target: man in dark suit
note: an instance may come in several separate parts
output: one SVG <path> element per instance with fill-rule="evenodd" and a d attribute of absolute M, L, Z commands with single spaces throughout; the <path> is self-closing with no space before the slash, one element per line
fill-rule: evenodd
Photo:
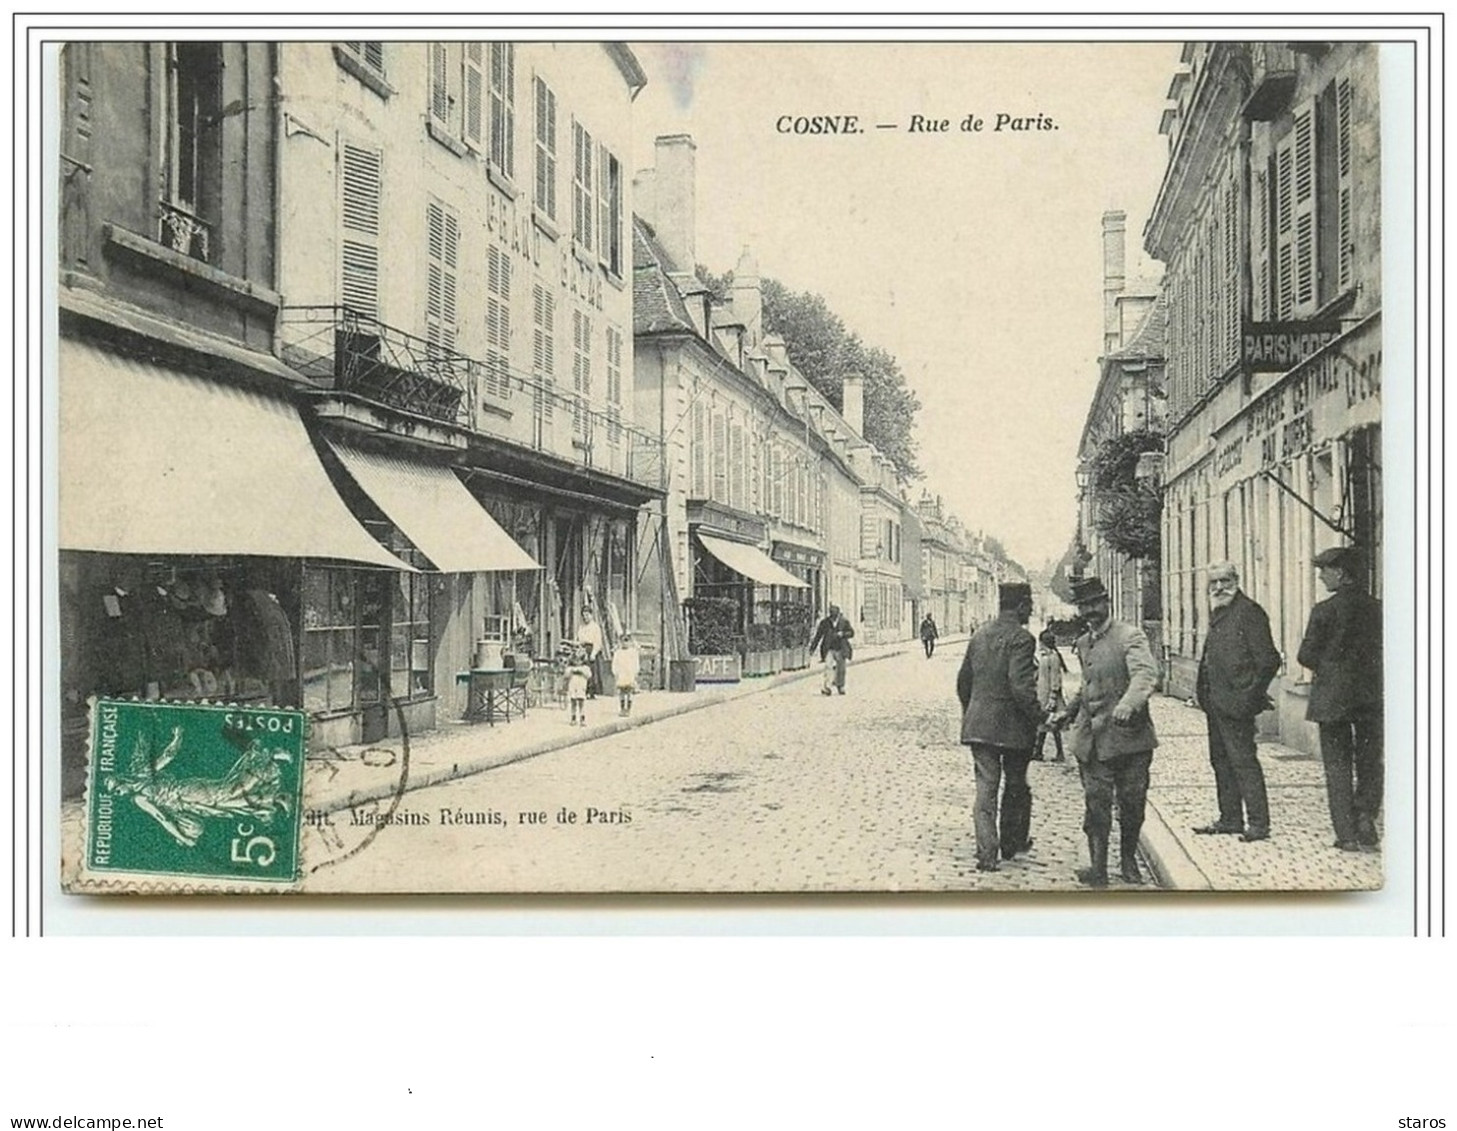
<path fill-rule="evenodd" d="M 1032 846 L 1029 834 L 1032 796 L 1026 778 L 1042 713 L 1037 699 L 1034 638 L 1025 628 L 1034 607 L 1030 585 L 1017 583 L 999 586 L 999 617 L 976 631 L 970 639 L 957 679 L 957 692 L 962 708 L 961 742 L 971 747 L 976 780 L 975 823 L 978 871 L 997 871 L 1000 857 L 1009 859 Z M 1005 774 L 1000 811 L 1000 837 L 998 829 L 998 789 Z"/>
<path fill-rule="evenodd" d="M 1330 812 L 1337 848 L 1347 851 L 1371 850 L 1379 844 L 1377 825 L 1384 790 L 1382 618 L 1381 602 L 1364 591 L 1360 584 L 1360 560 L 1352 548 L 1333 548 L 1320 552 L 1312 561 L 1331 596 L 1313 607 L 1298 654 L 1298 663 L 1314 672 L 1305 717 L 1318 724 Z"/>
<path fill-rule="evenodd" d="M 1084 831 L 1087 836 L 1090 864 L 1076 873 L 1079 882 L 1090 887 L 1106 888 L 1109 843 L 1115 799 L 1118 807 L 1121 876 L 1126 883 L 1144 883 L 1136 858 L 1145 813 L 1151 763 L 1157 741 L 1147 703 L 1157 686 L 1158 670 L 1145 634 L 1138 627 L 1113 620 L 1106 586 L 1097 576 L 1072 581 L 1074 603 L 1087 629 L 1073 645 L 1081 668 L 1081 684 L 1062 710 L 1049 717 L 1048 726 L 1059 727 L 1073 719 L 1072 747 L 1079 766 L 1085 797 Z"/>
<path fill-rule="evenodd" d="M 1219 814 L 1216 822 L 1193 829 L 1200 835 L 1237 834 L 1243 842 L 1262 841 L 1270 836 L 1270 818 L 1265 778 L 1255 749 L 1256 716 L 1271 706 L 1267 693 L 1270 682 L 1281 666 L 1282 659 L 1272 640 L 1266 612 L 1240 590 L 1236 566 L 1224 561 L 1209 566 L 1208 579 L 1211 613 L 1196 680 L 1196 700 L 1206 714 L 1210 759 L 1214 773 Z"/>
<path fill-rule="evenodd" d="M 847 663 L 852 653 L 851 639 L 855 634 L 853 628 L 836 605 L 831 604 L 825 617 L 821 619 L 808 645 L 808 650 L 812 654 L 818 649 L 823 668 L 822 695 L 830 696 L 832 687 L 841 695 L 845 694 L 845 679 Z"/>

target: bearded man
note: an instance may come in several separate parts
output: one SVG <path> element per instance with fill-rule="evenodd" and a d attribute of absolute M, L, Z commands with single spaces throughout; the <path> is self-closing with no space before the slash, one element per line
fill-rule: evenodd
<path fill-rule="evenodd" d="M 1217 562 L 1208 568 L 1208 586 L 1211 615 L 1196 679 L 1196 700 L 1206 714 L 1210 759 L 1214 773 L 1219 814 L 1215 822 L 1193 829 L 1200 835 L 1237 834 L 1242 842 L 1263 841 L 1270 837 L 1270 817 L 1265 779 L 1256 751 L 1256 716 L 1271 707 L 1267 688 L 1283 662 L 1271 636 L 1268 617 L 1263 608 L 1240 590 L 1237 568 L 1230 562 Z"/>

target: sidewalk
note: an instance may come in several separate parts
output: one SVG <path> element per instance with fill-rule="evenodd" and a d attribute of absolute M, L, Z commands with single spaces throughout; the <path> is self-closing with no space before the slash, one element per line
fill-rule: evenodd
<path fill-rule="evenodd" d="M 559 707 L 532 707 L 524 717 L 493 725 L 442 719 L 437 729 L 410 739 L 407 776 L 403 773 L 403 745 L 397 736 L 373 746 L 354 746 L 309 752 L 303 784 L 306 810 L 320 814 L 372 803 L 385 804 L 398 793 L 438 784 L 586 742 L 657 721 L 791 683 L 821 677 L 818 663 L 806 669 L 747 679 L 735 685 L 700 685 L 693 693 L 638 692 L 630 717 L 618 717 L 616 694 L 609 693 L 587 702 L 587 727 L 570 727 L 566 710 Z M 857 648 L 849 670 L 874 661 L 920 649 L 919 639 Z M 945 637 L 942 642 L 954 646 L 966 637 Z"/>
<path fill-rule="evenodd" d="M 1321 759 L 1273 742 L 1260 742 L 1258 752 L 1267 780 L 1272 828 L 1270 840 L 1246 844 L 1233 835 L 1196 836 L 1192 828 L 1210 823 L 1218 814 L 1204 713 L 1176 699 L 1158 696 L 1149 702 L 1160 745 L 1154 755 L 1142 848 L 1166 889 L 1223 891 L 1376 890 L 1384 884 L 1381 854 L 1349 853 L 1334 849 Z"/>

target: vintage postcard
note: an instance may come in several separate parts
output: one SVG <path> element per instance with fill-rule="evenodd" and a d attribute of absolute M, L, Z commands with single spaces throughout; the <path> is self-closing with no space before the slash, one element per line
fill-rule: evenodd
<path fill-rule="evenodd" d="M 73 39 L 48 53 L 57 332 L 45 359 L 58 391 L 54 701 L 63 885 L 69 893 L 565 893 L 968 892 L 1369 891 L 1383 887 L 1389 816 L 1406 805 L 1386 780 L 1383 605 L 1389 528 L 1383 468 L 1411 445 L 1383 438 L 1383 343 L 1383 241 L 1383 171 L 1410 158 L 1382 137 L 1385 69 L 1411 65 L 1400 49 L 1360 40 L 759 42 L 467 40 L 456 27 L 444 41 Z"/>

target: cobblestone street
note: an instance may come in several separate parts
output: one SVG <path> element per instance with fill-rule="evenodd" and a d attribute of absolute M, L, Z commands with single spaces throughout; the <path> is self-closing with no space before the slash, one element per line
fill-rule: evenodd
<path fill-rule="evenodd" d="M 962 648 L 953 644 L 928 661 L 918 650 L 851 667 L 848 695 L 824 698 L 814 677 L 404 795 L 397 817 L 430 822 L 384 826 L 369 847 L 308 877 L 307 890 L 626 891 L 1081 891 L 1073 872 L 1085 860 L 1080 829 L 1082 802 L 1076 772 L 1052 762 L 1032 764 L 1034 849 L 993 874 L 977 874 L 971 816 L 974 785 L 968 753 L 958 742 L 954 680 Z M 331 815 L 342 843 L 361 839 L 347 808 Z M 502 824 L 453 824 L 454 813 L 501 814 Z M 557 821 L 563 808 L 578 814 L 573 825 Z M 546 814 L 537 824 L 523 814 Z"/>

